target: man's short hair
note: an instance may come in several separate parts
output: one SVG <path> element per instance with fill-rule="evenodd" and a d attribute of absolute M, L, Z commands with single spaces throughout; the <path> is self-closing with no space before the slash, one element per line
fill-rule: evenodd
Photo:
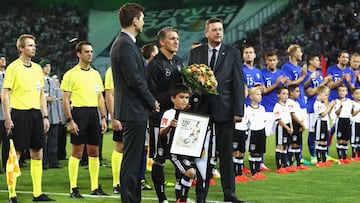
<path fill-rule="evenodd" d="M 172 97 L 176 97 L 176 95 L 178 95 L 180 93 L 186 93 L 191 94 L 191 90 L 190 89 L 187 85 L 179 83 L 179 84 L 174 85 L 171 89 L 170 94 Z"/>
<path fill-rule="evenodd" d="M 17 49 L 20 55 L 21 51 L 20 53 L 20 48 L 24 48 L 25 46 L 25 40 L 29 38 L 34 40 L 34 42 L 36 38 L 34 38 L 36 37 L 30 34 L 24 34 L 22 35 L 18 38 L 16 43 Z"/>
<path fill-rule="evenodd" d="M 219 18 L 211 18 L 207 20 L 206 19 L 205 26 L 205 31 L 208 31 L 209 25 L 209 24 L 216 23 L 218 22 L 223 24 L 223 20 Z"/>
<path fill-rule="evenodd" d="M 143 57 L 147 60 L 151 57 L 151 54 L 155 51 L 156 43 L 150 43 L 146 44 L 142 47 L 141 52 Z"/>
<path fill-rule="evenodd" d="M 135 3 L 126 3 L 119 9 L 118 16 L 121 26 L 121 27 L 126 28 L 132 25 L 132 22 L 135 17 L 140 18 L 142 12 L 144 12 L 144 8 L 140 5 Z"/>
<path fill-rule="evenodd" d="M 88 45 L 92 46 L 92 44 L 90 42 L 86 41 L 81 41 L 77 43 L 75 47 L 75 52 L 78 53 L 78 52 L 81 53 L 83 45 Z"/>
<path fill-rule="evenodd" d="M 157 34 L 157 39 L 159 40 L 163 40 L 165 39 L 168 32 L 177 32 L 175 33 L 179 34 L 179 32 L 176 28 L 169 26 L 167 26 L 165 27 L 160 30 L 159 31 Z"/>

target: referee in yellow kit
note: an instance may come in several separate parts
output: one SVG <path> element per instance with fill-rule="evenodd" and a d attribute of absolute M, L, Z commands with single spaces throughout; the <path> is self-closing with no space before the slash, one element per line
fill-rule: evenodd
<path fill-rule="evenodd" d="M 98 71 L 94 70 L 90 65 L 93 55 L 92 43 L 85 41 L 81 41 L 76 45 L 75 50 L 76 54 L 79 59 L 79 63 L 65 73 L 61 84 L 61 88 L 64 92 L 63 97 L 64 112 L 67 120 L 66 121 L 71 133 L 72 154 L 68 162 L 68 167 L 70 183 L 70 198 L 83 198 L 78 189 L 77 182 L 79 163 L 83 153 L 85 144 L 86 144 L 89 162 L 89 169 L 91 184 L 91 195 L 107 195 L 98 183 L 99 171 L 99 147 L 101 130 L 104 134 L 107 129 L 104 99 L 102 93 L 104 89 L 101 77 Z M 101 116 L 101 126 L 99 123 L 99 112 Z M 71 100 L 72 110 L 70 105 Z"/>

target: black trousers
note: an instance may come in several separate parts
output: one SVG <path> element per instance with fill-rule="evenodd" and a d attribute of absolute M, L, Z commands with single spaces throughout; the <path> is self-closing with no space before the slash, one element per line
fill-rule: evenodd
<path fill-rule="evenodd" d="M 210 153 L 215 146 L 219 157 L 220 163 L 220 167 L 221 181 L 224 197 L 225 200 L 234 199 L 236 198 L 235 193 L 235 173 L 233 168 L 232 155 L 232 142 L 234 130 L 234 125 L 233 121 L 229 121 L 225 122 L 215 122 L 215 126 L 216 146 L 210 143 L 209 151 Z M 200 174 L 197 174 L 197 183 L 196 190 L 197 202 L 205 202 L 209 187 L 209 181 L 212 173 L 209 161 L 208 163 L 207 176 L 206 181 L 202 180 L 202 179 Z M 213 156 L 209 153 L 209 160 Z"/>
<path fill-rule="evenodd" d="M 146 121 L 122 121 L 123 131 L 123 158 L 121 166 L 120 178 L 121 190 L 121 203 L 134 203 L 141 202 L 141 190 L 140 177 L 143 159 L 144 147 L 145 136 L 147 124 Z"/>
<path fill-rule="evenodd" d="M 6 170 L 6 163 L 8 158 L 10 145 L 9 142 L 9 140 L 6 134 L 6 130 L 4 124 L 4 120 L 0 120 L 0 141 L 2 145 L 2 166 L 5 172 Z"/>

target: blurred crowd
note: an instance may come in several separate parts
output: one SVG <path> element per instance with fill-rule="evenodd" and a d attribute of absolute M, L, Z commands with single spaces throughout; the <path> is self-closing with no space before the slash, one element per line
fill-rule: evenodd
<path fill-rule="evenodd" d="M 65 6 L 49 8 L 38 8 L 33 6 L 29 7 L 23 6 L 0 6 L 0 31 L 1 35 L 0 40 L 0 53 L 4 53 L 6 55 L 9 62 L 17 58 L 16 39 L 22 34 L 26 33 L 33 34 L 37 39 L 37 53 L 33 60 L 38 62 L 43 58 L 51 59 L 52 67 L 57 75 L 75 64 L 78 59 L 74 53 L 74 46 L 76 46 L 68 41 L 74 38 L 86 39 L 88 27 L 88 15 L 80 12 L 80 11 L 74 8 Z"/>
<path fill-rule="evenodd" d="M 346 0 L 339 2 L 321 0 L 317 1 L 308 0 L 304 1 L 293 1 L 280 13 L 273 17 L 259 29 L 247 32 L 245 38 L 235 43 L 239 50 L 245 44 L 250 44 L 256 47 L 258 58 L 257 63 L 257 67 L 264 67 L 264 63 L 262 59 L 266 51 L 271 50 L 277 51 L 280 57 L 280 66 L 287 60 L 286 50 L 289 44 L 295 43 L 303 46 L 305 57 L 302 61 L 306 61 L 306 55 L 311 53 L 324 54 L 327 60 L 328 65 L 337 63 L 337 55 L 340 50 L 344 49 L 348 50 L 352 53 L 360 51 L 360 18 L 359 14 L 360 2 L 353 0 Z"/>

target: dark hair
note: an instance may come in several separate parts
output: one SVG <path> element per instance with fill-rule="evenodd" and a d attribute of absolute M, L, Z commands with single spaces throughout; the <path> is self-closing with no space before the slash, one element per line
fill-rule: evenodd
<path fill-rule="evenodd" d="M 244 45 L 242 50 L 244 51 L 244 50 L 248 48 L 251 48 L 255 51 L 253 52 L 257 52 L 255 50 L 255 47 L 251 45 L 247 44 L 249 45 Z"/>
<path fill-rule="evenodd" d="M 312 60 L 316 57 L 320 57 L 319 56 L 318 54 L 310 54 L 309 56 L 308 54 L 307 61 L 308 66 L 309 65 L 311 60 Z"/>
<path fill-rule="evenodd" d="M 274 51 L 267 51 L 265 54 L 265 59 L 272 56 L 277 56 L 278 58 L 278 54 Z"/>
<path fill-rule="evenodd" d="M 287 89 L 285 90 L 289 89 L 285 86 L 279 86 L 281 87 L 277 88 L 277 92 L 276 90 L 277 94 L 280 94 L 283 89 Z"/>
<path fill-rule="evenodd" d="M 174 85 L 171 89 L 170 94 L 173 98 L 174 97 L 180 93 L 186 93 L 191 94 L 191 91 L 189 87 L 184 84 L 178 84 Z"/>
<path fill-rule="evenodd" d="M 92 44 L 90 42 L 86 41 L 81 41 L 77 43 L 75 47 L 75 51 L 76 53 L 80 52 L 81 53 L 83 45 L 88 45 L 92 46 Z"/>
<path fill-rule="evenodd" d="M 347 50 L 340 50 L 338 54 L 338 58 L 339 57 L 344 53 L 350 54 L 349 53 L 349 51 Z"/>
<path fill-rule="evenodd" d="M 291 84 L 293 85 L 288 85 L 287 90 L 288 88 L 289 92 L 295 91 L 294 90 L 298 87 L 300 87 L 296 84 Z"/>
<path fill-rule="evenodd" d="M 120 21 L 121 26 L 124 28 L 126 28 L 132 25 L 132 22 L 135 17 L 140 18 L 142 12 L 144 12 L 144 8 L 140 5 L 135 3 L 127 3 L 120 7 L 118 14 L 118 17 Z"/>
<path fill-rule="evenodd" d="M 141 52 L 143 57 L 147 60 L 151 57 L 151 54 L 155 51 L 156 43 L 150 43 L 146 44 L 142 47 Z"/>

